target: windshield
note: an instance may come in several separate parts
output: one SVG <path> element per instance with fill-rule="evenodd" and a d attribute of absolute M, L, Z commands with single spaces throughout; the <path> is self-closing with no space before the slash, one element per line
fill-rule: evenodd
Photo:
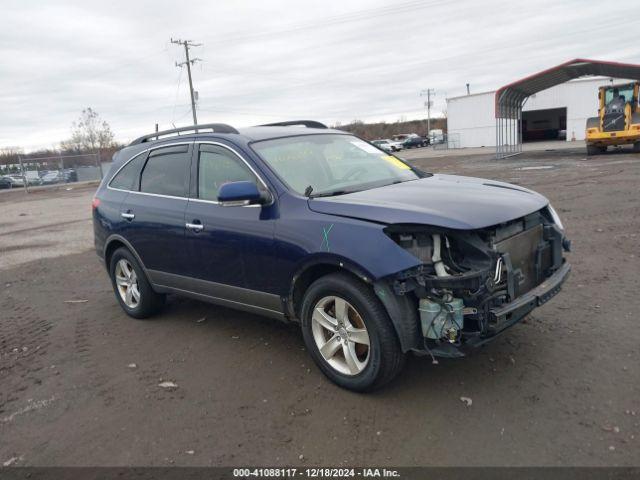
<path fill-rule="evenodd" d="M 288 186 L 298 193 L 310 196 L 332 195 L 357 191 L 417 179 L 421 176 L 401 160 L 353 136 L 336 134 L 307 135 L 255 142 L 252 146 L 263 159 Z"/>
<path fill-rule="evenodd" d="M 624 85 L 611 87 L 606 88 L 605 93 L 605 105 L 609 105 L 614 101 L 618 101 L 623 104 L 627 102 L 631 102 L 633 98 L 633 83 L 628 85 Z"/>

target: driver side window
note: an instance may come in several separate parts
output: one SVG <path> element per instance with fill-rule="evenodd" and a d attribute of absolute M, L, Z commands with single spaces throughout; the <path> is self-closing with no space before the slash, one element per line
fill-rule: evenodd
<path fill-rule="evenodd" d="M 198 164 L 198 198 L 206 200 L 217 201 L 219 189 L 224 183 L 242 181 L 251 181 L 256 182 L 256 177 L 241 159 L 228 150 L 222 147 L 211 145 L 200 145 Z"/>

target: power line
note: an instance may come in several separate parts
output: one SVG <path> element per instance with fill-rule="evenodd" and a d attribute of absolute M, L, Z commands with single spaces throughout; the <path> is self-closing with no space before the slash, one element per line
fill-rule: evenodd
<path fill-rule="evenodd" d="M 237 43 L 242 41 L 268 37 L 314 29 L 335 25 L 378 18 L 419 9 L 428 8 L 447 3 L 443 0 L 434 0 L 427 2 L 420 0 L 413 0 L 393 5 L 388 5 L 380 7 L 363 9 L 332 16 L 325 17 L 317 21 L 295 24 L 291 24 L 280 29 L 230 37 L 210 42 L 207 44 L 218 44 Z"/>
<path fill-rule="evenodd" d="M 183 70 L 181 69 L 180 68 L 176 90 L 175 98 L 174 103 L 172 114 L 172 124 L 175 118 L 175 113 L 178 101 L 179 91 L 181 80 Z"/>
<path fill-rule="evenodd" d="M 197 58 L 190 59 L 189 54 L 189 47 L 195 47 L 203 45 L 201 44 L 197 44 L 189 40 L 175 40 L 171 39 L 171 43 L 176 44 L 180 44 L 184 46 L 186 60 L 180 63 L 176 62 L 176 66 L 179 67 L 186 65 L 187 69 L 189 83 L 193 120 L 193 124 L 197 126 L 196 101 L 196 96 L 194 92 L 191 71 L 191 65 L 195 64 L 196 61 L 201 61 L 201 59 Z"/>

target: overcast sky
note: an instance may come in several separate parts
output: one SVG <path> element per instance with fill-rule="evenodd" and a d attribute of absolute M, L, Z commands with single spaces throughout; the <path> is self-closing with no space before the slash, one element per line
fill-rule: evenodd
<path fill-rule="evenodd" d="M 174 62 L 184 60 L 184 49 L 170 43 L 170 38 L 187 38 L 204 44 L 192 50 L 192 55 L 202 59 L 193 69 L 194 85 L 200 96 L 198 111 L 199 122 L 223 122 L 238 126 L 290 119 L 316 119 L 331 124 L 358 119 L 368 121 L 426 118 L 422 89 L 435 89 L 435 116 L 446 109 L 445 98 L 464 94 L 469 81 L 472 93 L 493 90 L 513 80 L 576 57 L 640 63 L 640 47 L 637 36 L 640 1 L 605 2 L 585 0 L 520 2 L 513 1 L 359 0 L 234 0 L 169 2 L 156 0 L 40 2 L 25 0 L 1 0 L 0 27 L 0 147 L 19 146 L 27 150 L 55 146 L 70 135 L 71 124 L 85 107 L 93 107 L 112 127 L 117 139 L 123 142 L 153 130 L 156 121 L 162 129 L 191 124 L 187 76 Z"/>

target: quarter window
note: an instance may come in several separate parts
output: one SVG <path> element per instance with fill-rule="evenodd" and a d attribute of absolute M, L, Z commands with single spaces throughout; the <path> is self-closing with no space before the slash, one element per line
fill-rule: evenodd
<path fill-rule="evenodd" d="M 202 145 L 200 148 L 198 170 L 198 198 L 208 200 L 217 201 L 219 189 L 224 184 L 229 182 L 244 181 L 256 181 L 256 177 L 241 159 L 225 148 L 211 145 Z"/>
<path fill-rule="evenodd" d="M 125 190 L 132 190 L 137 191 L 139 186 L 138 180 L 140 171 L 146 158 L 146 151 L 128 162 L 114 177 L 110 183 L 110 187 Z"/>
<path fill-rule="evenodd" d="M 152 151 L 141 175 L 140 192 L 180 197 L 186 197 L 188 185 L 190 158 L 188 154 L 188 145 L 181 145 L 172 147 L 160 148 Z"/>

